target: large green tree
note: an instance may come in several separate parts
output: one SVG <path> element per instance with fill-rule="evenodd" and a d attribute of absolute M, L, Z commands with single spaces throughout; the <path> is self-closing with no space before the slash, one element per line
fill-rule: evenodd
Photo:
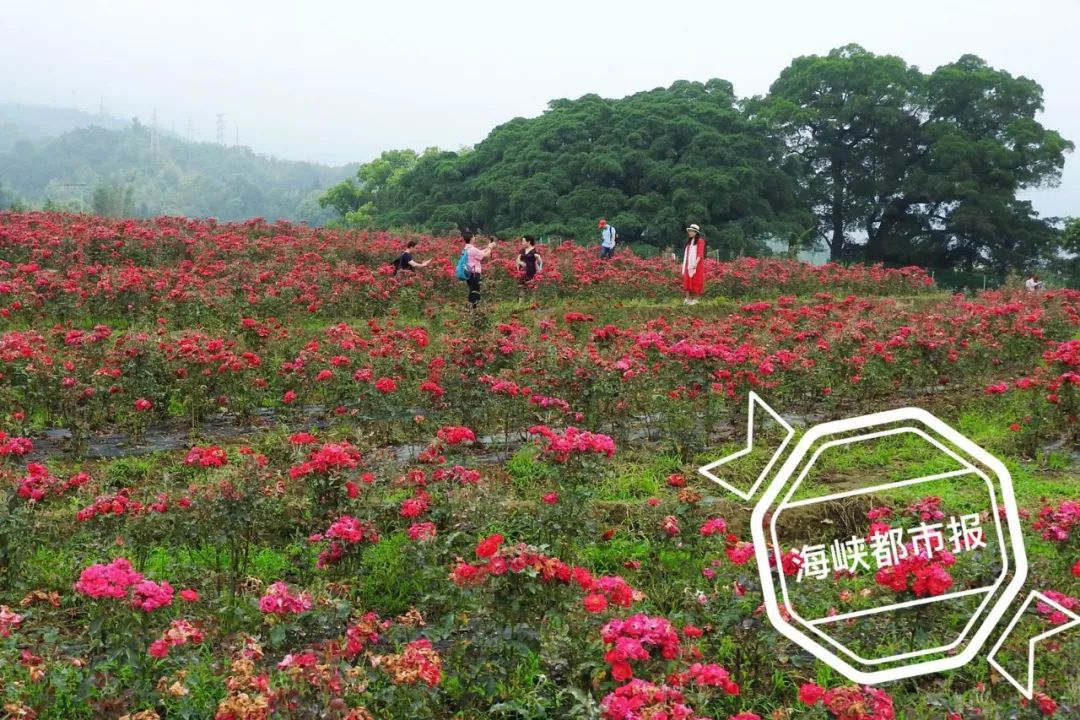
<path fill-rule="evenodd" d="M 765 237 L 782 237 L 813 224 L 810 215 L 796 200 L 794 181 L 780 167 L 781 149 L 756 122 L 748 120 L 737 106 L 731 84 L 721 79 L 704 83 L 681 81 L 666 89 L 658 89 L 615 100 L 589 94 L 577 100 L 554 100 L 539 118 L 517 118 L 496 128 L 475 148 L 459 153 L 428 150 L 411 169 L 386 186 L 375 201 L 378 221 L 385 225 L 411 225 L 437 230 L 463 225 L 499 233 L 524 232 L 593 238 L 598 217 L 610 219 L 625 240 L 641 239 L 658 245 L 682 241 L 685 223 L 701 224 L 713 248 L 728 256 L 759 250 Z M 325 198 L 328 203 L 350 191 L 334 189 Z"/>
<path fill-rule="evenodd" d="M 363 164 L 358 168 L 355 179 L 350 178 L 328 189 L 319 199 L 320 206 L 334 209 L 349 225 L 370 226 L 376 222 L 376 210 L 381 199 L 411 170 L 416 166 L 419 156 L 413 149 L 387 150 L 374 160 Z"/>
<path fill-rule="evenodd" d="M 750 116 L 765 123 L 786 146 L 788 166 L 799 181 L 801 199 L 816 211 L 819 238 L 827 244 L 834 259 L 861 257 L 873 261 L 916 262 L 934 266 L 988 267 L 1002 272 L 1032 264 L 1054 252 L 1055 233 L 1049 223 L 1038 218 L 1028 203 L 1017 200 L 1017 191 L 1058 181 L 1070 143 L 1034 119 L 1042 107 L 1042 89 L 1035 81 L 989 67 L 984 61 L 969 54 L 926 75 L 895 56 L 877 56 L 853 44 L 820 56 L 799 57 L 783 71 L 766 96 L 748 102 Z"/>

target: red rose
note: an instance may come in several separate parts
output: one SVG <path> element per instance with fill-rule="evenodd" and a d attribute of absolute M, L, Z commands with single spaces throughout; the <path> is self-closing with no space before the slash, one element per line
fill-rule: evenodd
<path fill-rule="evenodd" d="M 825 689 L 815 683 L 805 683 L 800 687 L 799 694 L 799 700 L 806 705 L 815 705 L 821 700 L 825 693 Z"/>
<path fill-rule="evenodd" d="M 618 682 L 623 682 L 633 677 L 633 672 L 631 666 L 626 661 L 619 661 L 612 665 L 611 674 L 612 674 L 612 678 Z"/>
<path fill-rule="evenodd" d="M 504 539 L 502 535 L 498 534 L 493 534 L 479 543 L 476 549 L 477 556 L 484 558 L 492 557 L 498 550 Z"/>
<path fill-rule="evenodd" d="M 585 610 L 590 613 L 599 613 L 604 611 L 607 607 L 607 600 L 602 594 L 592 593 L 593 594 L 586 595 L 583 601 Z"/>

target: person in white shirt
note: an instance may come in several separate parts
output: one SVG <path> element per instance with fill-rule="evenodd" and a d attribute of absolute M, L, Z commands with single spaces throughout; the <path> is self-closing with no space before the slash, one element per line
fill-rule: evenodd
<path fill-rule="evenodd" d="M 1037 275 L 1031 274 L 1025 282 L 1025 287 L 1028 293 L 1032 293 L 1042 288 L 1042 284 Z"/>
<path fill-rule="evenodd" d="M 598 226 L 600 230 L 601 242 L 599 259 L 607 259 L 613 257 L 616 244 L 617 232 L 615 228 L 607 223 L 606 219 L 600 219 Z"/>

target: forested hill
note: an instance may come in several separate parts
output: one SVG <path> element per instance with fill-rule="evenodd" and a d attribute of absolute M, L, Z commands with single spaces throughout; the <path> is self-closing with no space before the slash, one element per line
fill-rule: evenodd
<path fill-rule="evenodd" d="M 24 105 L 20 104 L 0 103 L 0 154 L 8 153 L 21 140 L 39 140 L 56 136 L 83 127 L 96 126 L 108 129 L 124 129 L 131 123 L 105 114 L 93 114 L 74 109 Z"/>
<path fill-rule="evenodd" d="M 332 167 L 306 162 L 280 160 L 254 153 L 249 147 L 187 142 L 168 133 L 159 132 L 133 121 L 126 128 L 80 127 L 55 137 L 39 139 L 16 138 L 0 156 L 0 199 L 36 206 L 45 205 L 86 210 L 108 215 L 141 216 L 170 215 L 211 216 L 225 221 L 259 217 L 323 223 L 331 216 L 316 201 L 323 189 L 355 173 L 358 165 Z M 5 133 L 21 132 L 20 128 L 11 123 L 0 125 L 0 148 L 5 147 Z"/>
<path fill-rule="evenodd" d="M 782 146 L 739 110 L 732 85 L 722 79 L 703 83 L 684 81 L 614 100 L 591 94 L 576 100 L 554 100 L 540 117 L 514 119 L 495 128 L 484 141 L 464 153 L 393 151 L 362 167 L 357 181 L 333 188 L 323 200 L 353 223 L 371 222 L 380 226 L 410 225 L 439 230 L 464 224 L 492 231 L 592 237 L 599 216 L 611 220 L 624 239 L 665 244 L 684 223 L 695 221 L 709 228 L 712 238 L 734 255 L 756 251 L 755 240 L 768 233 L 783 238 L 810 225 L 813 218 L 796 197 L 796 184 L 780 162 Z"/>

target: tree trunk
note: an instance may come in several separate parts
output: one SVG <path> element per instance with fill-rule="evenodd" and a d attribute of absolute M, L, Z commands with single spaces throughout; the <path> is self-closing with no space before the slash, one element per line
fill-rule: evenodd
<path fill-rule="evenodd" d="M 841 259 L 846 255 L 846 240 L 844 232 L 845 223 L 844 210 L 844 193 L 842 167 L 840 160 L 834 159 L 831 164 L 832 184 L 831 214 L 832 226 L 832 235 L 830 243 L 830 259 L 834 261 Z"/>

